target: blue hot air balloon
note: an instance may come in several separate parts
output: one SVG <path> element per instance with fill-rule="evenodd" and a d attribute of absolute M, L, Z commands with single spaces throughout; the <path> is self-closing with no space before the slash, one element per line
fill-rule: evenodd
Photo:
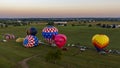
<path fill-rule="evenodd" d="M 32 27 L 27 30 L 27 35 L 34 35 L 34 37 L 37 33 L 37 29 L 34 27 Z"/>

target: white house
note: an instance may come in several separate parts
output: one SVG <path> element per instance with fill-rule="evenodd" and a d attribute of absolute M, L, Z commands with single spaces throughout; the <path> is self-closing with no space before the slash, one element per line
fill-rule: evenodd
<path fill-rule="evenodd" d="M 60 22 L 54 22 L 54 24 L 58 25 L 63 26 L 68 23 L 66 22 L 62 22 L 58 21 Z"/>
<path fill-rule="evenodd" d="M 116 28 L 120 28 L 120 25 L 117 25 Z"/>

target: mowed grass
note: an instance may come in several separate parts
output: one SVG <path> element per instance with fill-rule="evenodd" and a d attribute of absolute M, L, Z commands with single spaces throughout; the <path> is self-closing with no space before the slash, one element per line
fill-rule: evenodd
<path fill-rule="evenodd" d="M 39 46 L 32 48 L 26 48 L 20 43 L 15 42 L 15 40 L 10 40 L 7 42 L 0 42 L 0 68 L 16 68 L 21 66 L 16 64 L 18 63 L 18 62 L 28 57 L 30 57 L 37 54 L 38 56 L 34 58 L 33 58 L 27 62 L 30 68 L 66 68 L 120 68 L 119 63 L 120 65 L 120 55 L 113 54 L 101 55 L 98 53 L 96 51 L 94 47 L 91 42 L 93 35 L 98 34 L 104 34 L 108 35 L 110 39 L 110 44 L 105 48 L 108 49 L 112 49 L 112 50 L 116 49 L 120 50 L 120 41 L 119 43 L 120 37 L 119 38 L 120 33 L 120 29 L 118 28 L 113 29 L 109 28 L 110 29 L 104 28 L 95 27 L 79 26 L 71 26 L 69 25 L 65 27 L 61 26 L 56 26 L 61 34 L 65 34 L 67 37 L 67 44 L 73 44 L 80 43 L 80 45 L 85 46 L 90 48 L 92 48 L 85 51 L 86 52 L 81 52 L 74 56 L 72 55 L 74 54 L 78 52 L 79 52 L 79 48 L 71 47 L 64 46 L 68 48 L 68 51 L 62 51 L 62 59 L 60 60 L 55 64 L 48 62 L 45 61 L 45 58 L 44 58 L 49 51 L 54 50 L 54 49 L 55 48 L 44 45 Z M 15 27 L 1 28 L 0 30 L 0 34 L 11 33 L 19 37 L 25 37 L 26 35 L 26 29 L 32 26 L 36 27 L 38 31 L 37 37 L 41 40 L 43 41 L 44 39 L 41 34 L 42 30 L 45 26 L 46 25 L 33 25 L 29 26 L 25 26 Z"/>

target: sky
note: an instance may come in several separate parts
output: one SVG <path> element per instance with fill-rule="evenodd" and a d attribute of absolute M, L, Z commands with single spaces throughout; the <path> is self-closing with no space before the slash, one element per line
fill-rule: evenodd
<path fill-rule="evenodd" d="M 22 18 L 20 17 L 25 18 L 52 18 L 56 17 L 59 18 L 63 17 L 61 18 L 68 17 L 120 17 L 120 0 L 0 0 L 0 18 Z"/>

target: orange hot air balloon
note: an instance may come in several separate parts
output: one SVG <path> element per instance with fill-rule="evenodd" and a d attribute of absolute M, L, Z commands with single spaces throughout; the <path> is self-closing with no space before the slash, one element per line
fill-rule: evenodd
<path fill-rule="evenodd" d="M 92 41 L 93 45 L 98 48 L 101 49 L 106 48 L 104 47 L 108 46 L 109 42 L 109 37 L 107 35 L 103 34 L 97 34 L 93 36 Z"/>

